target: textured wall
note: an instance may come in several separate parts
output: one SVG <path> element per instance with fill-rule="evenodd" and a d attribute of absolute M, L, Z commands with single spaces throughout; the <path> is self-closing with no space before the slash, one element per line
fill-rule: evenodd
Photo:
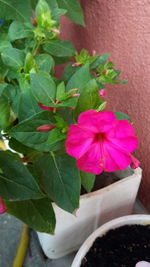
<path fill-rule="evenodd" d="M 94 49 L 98 53 L 111 53 L 111 59 L 115 62 L 117 67 L 122 70 L 122 77 L 129 80 L 127 84 L 107 88 L 107 95 L 108 99 L 111 104 L 109 108 L 120 111 L 127 112 L 132 118 L 138 134 L 140 142 L 136 155 L 141 160 L 141 165 L 144 171 L 144 176 L 140 191 L 140 196 L 144 204 L 150 209 L 150 113 L 150 32 L 150 0 L 82 0 L 81 3 L 84 9 L 85 14 L 86 26 L 85 28 L 73 24 L 66 19 L 63 19 L 62 24 L 63 38 L 74 42 L 74 43 L 79 50 L 84 47 L 92 52 Z"/>

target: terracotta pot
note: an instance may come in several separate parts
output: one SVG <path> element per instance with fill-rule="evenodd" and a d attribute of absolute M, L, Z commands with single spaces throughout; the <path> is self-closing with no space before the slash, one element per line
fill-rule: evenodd
<path fill-rule="evenodd" d="M 97 237 L 100 237 L 107 233 L 109 230 L 117 228 L 121 226 L 126 225 L 140 224 L 145 225 L 150 224 L 150 215 L 143 215 L 139 214 L 141 215 L 132 215 L 120 217 L 116 219 L 110 221 L 106 223 L 93 232 L 83 244 L 76 255 L 72 264 L 71 267 L 80 267 L 81 263 L 82 260 L 87 253 L 91 247 L 93 243 Z"/>
<path fill-rule="evenodd" d="M 80 246 L 89 235 L 96 229 L 101 225 L 110 220 L 124 215 L 128 215 L 132 213 L 133 208 L 140 183 L 141 179 L 142 170 L 139 168 L 133 172 L 135 173 L 126 178 L 122 179 L 117 182 L 102 189 L 89 193 L 82 195 L 80 201 L 80 207 L 74 215 L 68 213 L 64 211 L 54 204 L 53 204 L 56 216 L 56 226 L 55 235 L 51 235 L 43 233 L 38 232 L 38 236 L 43 250 L 47 257 L 54 259 L 59 258 L 79 249 Z"/>

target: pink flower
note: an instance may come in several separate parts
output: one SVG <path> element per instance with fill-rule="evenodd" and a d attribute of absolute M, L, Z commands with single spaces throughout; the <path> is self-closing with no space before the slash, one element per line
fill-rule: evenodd
<path fill-rule="evenodd" d="M 137 263 L 135 267 L 150 267 L 150 263 L 149 263 L 145 261 L 141 261 Z"/>
<path fill-rule="evenodd" d="M 100 89 L 102 90 L 99 90 L 99 95 L 102 99 L 103 98 L 106 96 L 106 91 L 104 89 Z"/>
<path fill-rule="evenodd" d="M 49 124 L 46 124 L 42 125 L 36 128 L 36 130 L 42 132 L 46 132 L 50 131 L 56 127 L 57 126 Z"/>
<path fill-rule="evenodd" d="M 95 174 L 99 174 L 104 171 L 111 172 L 118 170 L 122 170 L 126 168 L 130 165 L 133 160 L 132 155 L 129 153 L 135 150 L 138 144 L 138 140 L 134 133 L 134 129 L 132 125 L 126 120 L 117 120 L 113 112 L 109 111 L 101 111 L 89 110 L 80 114 L 78 118 L 78 124 L 74 125 L 70 125 L 66 142 L 66 152 L 77 159 L 77 167 L 81 170 L 86 172 L 90 172 Z"/>
<path fill-rule="evenodd" d="M 3 202 L 3 200 L 1 196 L 0 197 L 0 214 L 2 214 L 6 212 L 7 210 L 7 208 Z"/>

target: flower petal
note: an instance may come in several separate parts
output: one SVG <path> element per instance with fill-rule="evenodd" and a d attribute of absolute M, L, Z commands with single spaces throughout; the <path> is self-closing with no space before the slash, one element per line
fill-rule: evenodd
<path fill-rule="evenodd" d="M 127 151 L 127 152 L 131 152 L 135 150 L 137 148 L 138 144 L 138 138 L 135 136 L 128 136 L 130 137 L 118 138 L 111 138 L 107 139 L 110 140 L 108 141 L 114 144 L 115 146 L 119 148 L 119 147 Z"/>
<path fill-rule="evenodd" d="M 104 144 L 105 150 L 105 171 L 109 172 L 113 172 L 113 171 L 126 169 L 130 164 L 132 161 L 132 159 L 130 153 L 129 153 L 122 149 L 122 150 L 117 147 L 111 143 L 109 142 L 105 142 L 105 146 Z"/>
<path fill-rule="evenodd" d="M 86 131 L 81 127 L 77 125 L 70 125 L 66 142 L 66 152 L 70 155 L 76 158 L 80 158 L 89 148 L 89 147 L 92 143 L 94 138 L 93 134 L 89 131 Z"/>
<path fill-rule="evenodd" d="M 109 131 L 108 135 L 109 137 L 118 138 L 123 138 L 129 136 L 133 136 L 135 135 L 134 131 L 135 133 L 133 126 L 126 120 L 116 120 L 116 122 L 114 126 L 115 127 L 110 130 L 112 131 Z"/>
<path fill-rule="evenodd" d="M 84 112 L 79 115 L 78 120 L 79 125 L 81 125 L 85 128 L 96 133 L 102 132 L 106 132 L 110 130 L 113 127 L 116 120 L 116 118 L 113 112 L 109 111 L 100 111 L 98 112 L 94 110 L 89 110 Z"/>
<path fill-rule="evenodd" d="M 102 166 L 100 166 L 100 159 L 103 158 L 102 152 L 99 144 L 97 143 L 95 143 L 91 145 L 89 149 L 81 158 L 77 160 L 77 167 L 81 170 L 87 172 L 89 172 L 95 174 L 100 174 L 104 169 L 104 163 L 101 163 Z"/>

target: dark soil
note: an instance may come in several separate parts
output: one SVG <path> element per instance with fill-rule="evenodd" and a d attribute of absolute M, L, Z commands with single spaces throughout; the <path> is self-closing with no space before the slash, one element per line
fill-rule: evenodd
<path fill-rule="evenodd" d="M 150 225 L 128 225 L 112 230 L 108 231 L 105 235 L 96 239 L 91 248 L 82 261 L 81 267 L 134 267 L 138 261 L 146 261 L 150 262 Z"/>

